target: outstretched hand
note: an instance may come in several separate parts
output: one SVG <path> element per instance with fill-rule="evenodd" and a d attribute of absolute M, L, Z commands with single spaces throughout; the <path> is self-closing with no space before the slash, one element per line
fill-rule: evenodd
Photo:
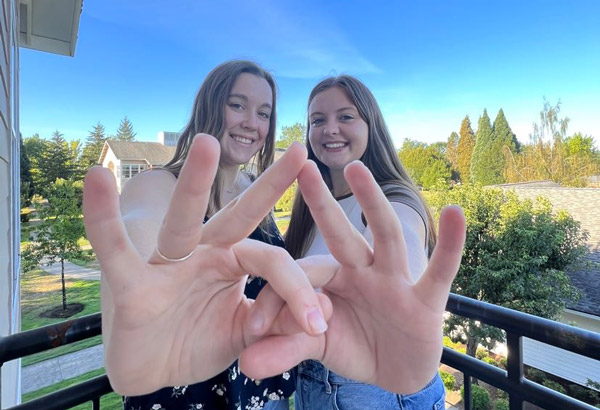
<path fill-rule="evenodd" d="M 265 278 L 289 305 L 292 315 L 302 330 L 314 336 L 326 330 L 323 311 L 326 317 L 332 313 L 325 297 L 316 294 L 302 270 L 284 250 L 245 238 L 253 231 L 305 165 L 306 151 L 299 143 L 291 147 L 283 157 L 258 179 L 238 198 L 231 202 L 203 226 L 203 220 L 219 160 L 219 143 L 210 136 L 200 135 L 195 138 L 176 184 L 157 242 L 160 253 L 155 252 L 147 262 L 142 258 L 131 243 L 122 222 L 114 179 L 108 171 L 101 168 L 91 168 L 85 180 L 83 209 L 87 234 L 102 267 L 102 292 L 103 332 L 107 372 L 113 388 L 123 395 L 138 395 L 148 393 L 165 386 L 185 385 L 205 380 L 227 368 L 257 336 L 248 333 L 245 326 L 253 301 L 243 296 L 247 274 L 257 274 Z M 177 262 L 165 260 L 161 255 L 171 259 L 183 258 L 191 253 L 190 258 Z"/>
<path fill-rule="evenodd" d="M 334 310 L 327 332 L 317 336 L 305 334 L 294 322 L 293 317 L 272 288 L 266 287 L 257 298 L 252 314 L 263 318 L 262 326 L 253 326 L 251 331 L 262 335 L 267 328 L 282 334 L 263 339 L 248 347 L 240 358 L 241 370 L 251 377 L 262 378 L 291 367 L 306 359 L 319 360 L 329 369 L 345 377 L 379 386 L 390 391 L 406 394 L 419 391 L 432 379 L 438 367 L 442 349 L 442 318 L 452 281 L 459 268 L 465 236 L 465 219 L 459 207 L 447 207 L 441 214 L 438 241 L 426 271 L 416 284 L 410 278 L 407 260 L 407 252 L 400 223 L 392 208 L 366 167 L 359 163 L 352 163 L 345 168 L 345 177 L 361 206 L 374 238 L 373 249 L 352 226 L 322 180 L 316 166 L 305 166 L 298 178 L 303 196 L 326 241 L 332 256 L 316 256 L 298 260 L 315 288 L 320 288 L 332 301 Z"/>

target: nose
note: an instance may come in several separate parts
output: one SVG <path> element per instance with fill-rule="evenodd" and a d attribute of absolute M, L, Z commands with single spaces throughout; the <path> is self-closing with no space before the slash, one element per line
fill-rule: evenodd
<path fill-rule="evenodd" d="M 325 127 L 323 127 L 323 134 L 327 136 L 331 136 L 336 135 L 339 133 L 339 128 L 337 122 L 331 122 Z"/>
<path fill-rule="evenodd" d="M 244 129 L 251 130 L 256 130 L 258 127 L 258 119 L 255 114 L 249 111 L 248 111 L 241 125 Z"/>

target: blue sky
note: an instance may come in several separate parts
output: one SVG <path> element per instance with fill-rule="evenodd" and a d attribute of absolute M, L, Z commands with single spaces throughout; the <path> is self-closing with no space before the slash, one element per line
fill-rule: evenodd
<path fill-rule="evenodd" d="M 375 93 L 398 148 L 405 137 L 425 142 L 445 141 L 453 130 L 458 132 L 463 116 L 469 115 L 474 128 L 485 107 L 493 120 L 501 107 L 519 140 L 526 142 L 546 98 L 552 103 L 562 100 L 562 114 L 571 118 L 570 133 L 579 131 L 600 139 L 600 1 L 510 0 L 500 2 L 464 1 L 288 1 L 266 0 L 259 2 L 240 0 L 203 1 L 195 0 L 84 0 L 75 58 L 21 49 L 20 96 L 21 133 L 26 137 L 36 132 L 47 139 L 56 128 L 69 139 L 84 139 L 98 120 L 113 134 L 126 114 L 133 124 L 138 140 L 155 141 L 158 131 L 180 131 L 188 120 L 194 96 L 206 74 L 216 65 L 228 59 L 249 57 L 273 72 L 279 86 L 278 127 L 305 121 L 307 98 L 312 87 L 326 75 L 346 73 L 360 77 Z"/>

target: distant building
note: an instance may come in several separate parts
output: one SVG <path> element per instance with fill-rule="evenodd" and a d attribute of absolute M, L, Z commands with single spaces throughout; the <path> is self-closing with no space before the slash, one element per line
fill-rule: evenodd
<path fill-rule="evenodd" d="M 168 146 L 176 146 L 180 135 L 179 133 L 175 132 L 160 131 L 158 134 L 158 142 L 163 145 Z"/>
<path fill-rule="evenodd" d="M 105 143 L 98 162 L 104 167 L 109 169 L 115 177 L 118 191 L 121 192 L 123 186 L 128 180 L 142 171 L 166 164 L 173 156 L 175 152 L 175 146 L 167 146 L 157 142 L 138 142 L 118 141 L 110 140 Z"/>

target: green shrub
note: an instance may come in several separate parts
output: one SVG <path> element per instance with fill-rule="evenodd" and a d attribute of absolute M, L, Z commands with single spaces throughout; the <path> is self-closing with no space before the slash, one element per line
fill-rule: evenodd
<path fill-rule="evenodd" d="M 509 410 L 509 403 L 508 399 L 502 398 L 498 399 L 494 402 L 494 410 Z"/>
<path fill-rule="evenodd" d="M 526 373 L 526 377 L 530 380 L 534 382 L 542 384 L 542 383 L 548 379 L 547 375 L 543 371 L 533 368 L 529 368 Z"/>
<path fill-rule="evenodd" d="M 492 365 L 496 367 L 500 367 L 499 366 L 497 362 L 494 358 L 487 356 L 489 357 L 483 357 L 482 361 L 484 361 L 484 362 Z"/>
<path fill-rule="evenodd" d="M 562 385 L 555 381 L 549 379 L 544 381 L 541 384 L 544 386 L 556 391 L 560 393 L 566 394 L 566 390 Z"/>
<path fill-rule="evenodd" d="M 508 395 L 506 391 L 499 389 L 496 392 L 496 397 L 499 399 L 508 399 Z"/>
<path fill-rule="evenodd" d="M 590 395 L 590 389 L 584 387 L 577 384 L 569 384 L 568 388 L 569 394 L 569 395 L 578 400 L 582 401 L 586 401 L 590 400 L 591 396 Z"/>
<path fill-rule="evenodd" d="M 444 346 L 452 349 L 461 353 L 466 354 L 466 346 L 465 346 L 461 343 L 457 342 L 453 342 L 450 337 L 446 336 L 444 336 L 443 341 Z"/>
<path fill-rule="evenodd" d="M 488 391 L 482 387 L 478 385 L 472 385 L 471 388 L 472 410 L 489 410 L 490 402 L 490 396 Z M 464 402 L 464 386 L 461 386 L 460 392 L 461 396 Z"/>
<path fill-rule="evenodd" d="M 487 357 L 489 357 L 489 353 L 486 349 L 482 348 L 477 348 L 476 353 L 476 358 L 482 360 Z"/>
<path fill-rule="evenodd" d="M 497 361 L 500 368 L 501 368 L 505 370 L 507 369 L 507 359 L 506 357 L 500 356 Z"/>
<path fill-rule="evenodd" d="M 451 374 L 447 372 L 443 371 L 439 371 L 441 378 L 446 389 L 446 390 L 451 391 L 455 389 L 456 382 L 456 378 Z"/>

